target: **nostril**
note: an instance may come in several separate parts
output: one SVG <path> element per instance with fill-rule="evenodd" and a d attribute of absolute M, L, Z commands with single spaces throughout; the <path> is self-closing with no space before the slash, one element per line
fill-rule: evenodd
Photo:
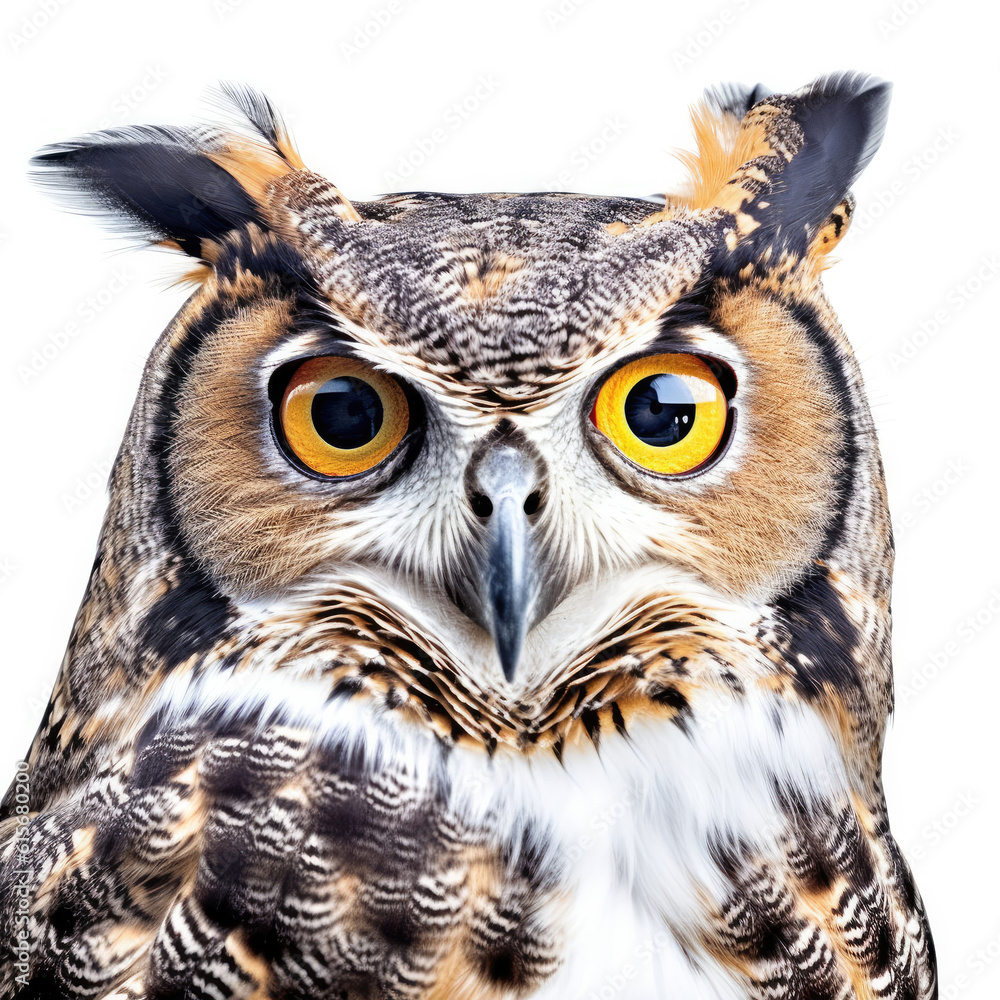
<path fill-rule="evenodd" d="M 488 518 L 493 512 L 493 505 L 490 499 L 482 493 L 474 493 L 470 499 L 471 506 L 474 513 L 481 518 Z"/>
<path fill-rule="evenodd" d="M 541 499 L 538 491 L 534 491 L 524 500 L 523 509 L 525 514 L 530 516 L 537 512 L 540 506 Z"/>

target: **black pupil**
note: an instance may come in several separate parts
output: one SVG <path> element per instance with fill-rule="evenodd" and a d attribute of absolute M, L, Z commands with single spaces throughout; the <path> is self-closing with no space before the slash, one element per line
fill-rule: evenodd
<path fill-rule="evenodd" d="M 363 380 L 348 376 L 330 379 L 320 387 L 313 400 L 311 410 L 312 419 L 317 432 L 328 444 L 340 449 L 354 449 L 369 443 L 377 434 L 383 423 L 383 409 L 381 399 L 373 387 Z"/>
<path fill-rule="evenodd" d="M 650 446 L 661 447 L 672 445 L 684 438 L 693 428 L 696 412 L 696 406 L 692 394 L 681 377 L 671 374 L 660 374 L 647 377 L 636 383 L 630 391 L 625 401 L 624 412 L 629 427 L 638 438 Z"/>

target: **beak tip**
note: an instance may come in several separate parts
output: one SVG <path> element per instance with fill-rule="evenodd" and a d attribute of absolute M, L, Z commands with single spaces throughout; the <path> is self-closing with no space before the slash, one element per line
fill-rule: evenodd
<path fill-rule="evenodd" d="M 513 681 L 521 655 L 523 637 L 519 635 L 507 635 L 496 635 L 496 647 L 503 673 L 508 682 Z"/>
<path fill-rule="evenodd" d="M 517 659 L 510 659 L 501 657 L 501 664 L 504 676 L 508 682 L 512 682 L 516 673 L 517 663 Z"/>

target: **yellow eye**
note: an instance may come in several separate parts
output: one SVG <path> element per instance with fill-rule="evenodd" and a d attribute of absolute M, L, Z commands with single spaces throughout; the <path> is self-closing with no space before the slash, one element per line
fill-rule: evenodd
<path fill-rule="evenodd" d="M 353 358 L 329 356 L 309 359 L 298 366 L 284 392 L 279 412 L 281 428 L 288 445 L 302 463 L 318 473 L 329 476 L 349 476 L 369 470 L 390 455 L 404 437 L 409 424 L 409 409 L 406 396 L 396 380 Z"/>
<path fill-rule="evenodd" d="M 647 469 L 662 474 L 680 474 L 696 468 L 712 456 L 722 439 L 727 419 L 727 401 L 716 377 L 708 365 L 694 356 L 682 354 L 660 354 L 634 360 L 615 372 L 600 389 L 592 416 L 596 427 L 611 440 L 626 457 Z"/>

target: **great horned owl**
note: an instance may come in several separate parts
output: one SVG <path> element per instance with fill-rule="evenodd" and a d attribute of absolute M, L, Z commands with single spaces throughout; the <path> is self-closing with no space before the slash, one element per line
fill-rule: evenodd
<path fill-rule="evenodd" d="M 504 998 L 934 998 L 934 952 L 917 890 L 888 827 L 879 766 L 891 691 L 889 600 L 892 546 L 879 453 L 855 360 L 821 288 L 820 274 L 851 220 L 850 186 L 875 152 L 883 132 L 889 86 L 845 73 L 787 95 L 733 85 L 711 91 L 693 113 L 697 144 L 681 194 L 645 199 L 566 194 L 398 194 L 356 204 L 304 166 L 267 100 L 231 87 L 246 130 L 142 128 L 100 133 L 38 155 L 42 178 L 197 261 L 193 293 L 153 350 L 116 466 L 96 563 L 46 715 L 3 805 L 0 913 L 0 995 L 10 997 L 500 1000 Z"/>

